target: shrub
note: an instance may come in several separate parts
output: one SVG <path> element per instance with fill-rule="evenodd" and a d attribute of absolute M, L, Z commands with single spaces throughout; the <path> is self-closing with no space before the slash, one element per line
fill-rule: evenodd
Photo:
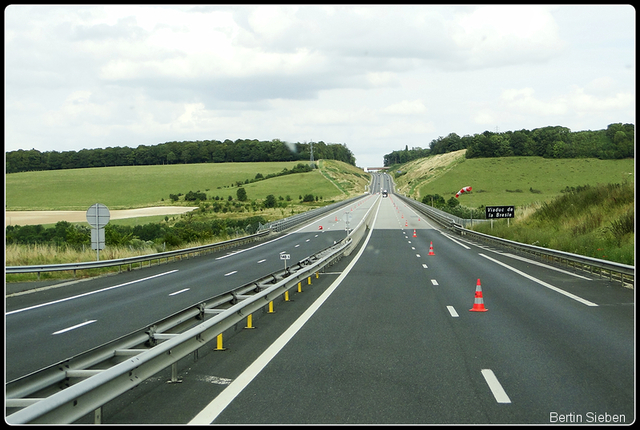
<path fill-rule="evenodd" d="M 237 199 L 240 201 L 246 201 L 247 199 L 247 193 L 245 189 L 241 187 L 239 188 L 238 189 L 236 193 L 237 197 Z"/>

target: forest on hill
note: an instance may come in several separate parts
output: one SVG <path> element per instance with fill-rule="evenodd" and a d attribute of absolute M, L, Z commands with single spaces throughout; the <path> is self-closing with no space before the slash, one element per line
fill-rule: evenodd
<path fill-rule="evenodd" d="M 455 133 L 451 133 L 445 137 L 439 137 L 431 141 L 428 149 L 414 148 L 394 151 L 384 156 L 384 166 L 388 167 L 397 164 L 403 164 L 419 158 L 456 151 L 462 149 L 467 149 L 466 158 L 521 156 L 541 156 L 547 158 L 586 158 L 613 159 L 634 158 L 635 137 L 633 124 L 613 123 L 603 130 L 572 132 L 569 128 L 560 126 L 551 126 L 527 130 L 496 132 L 486 131 L 472 136 L 468 135 L 461 137 Z"/>
<path fill-rule="evenodd" d="M 113 147 L 93 149 L 83 149 L 79 151 L 51 151 L 41 152 L 35 149 L 6 152 L 6 174 L 29 171 L 89 168 L 94 167 L 147 165 L 243 162 L 289 161 L 309 160 L 312 148 L 314 159 L 328 159 L 341 161 L 355 166 L 355 157 L 345 144 L 326 143 L 322 141 L 309 143 L 289 143 L 276 139 L 269 141 L 242 139 L 234 141 L 228 139 L 223 141 L 212 140 L 196 141 L 168 142 L 152 146 L 140 145 L 136 148 L 126 147 Z"/>

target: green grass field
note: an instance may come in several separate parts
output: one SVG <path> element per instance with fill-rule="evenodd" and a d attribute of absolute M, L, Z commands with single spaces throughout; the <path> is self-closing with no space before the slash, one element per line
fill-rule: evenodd
<path fill-rule="evenodd" d="M 231 195 L 235 200 L 237 191 L 236 182 L 254 179 L 258 172 L 265 176 L 272 173 L 280 173 L 284 168 L 291 169 L 300 162 L 268 162 L 264 163 L 217 163 L 178 165 L 112 167 L 17 173 L 6 175 L 6 210 L 85 210 L 97 201 L 113 209 L 126 209 L 143 207 L 172 205 L 169 194 L 185 194 L 190 191 L 206 192 L 208 198 L 218 196 L 226 199 Z M 287 175 L 243 185 L 250 200 L 263 199 L 269 194 L 285 198 L 289 194 L 292 200 L 297 200 L 300 195 L 311 194 L 322 197 L 325 201 L 346 196 L 317 170 L 308 173 Z"/>
<path fill-rule="evenodd" d="M 610 160 L 588 159 L 547 159 L 540 157 L 504 157 L 502 158 L 484 158 L 466 159 L 451 170 L 429 183 L 418 187 L 421 196 L 432 194 L 439 194 L 447 200 L 464 186 L 472 186 L 472 193 L 460 195 L 459 200 L 462 205 L 470 207 L 501 205 L 510 205 L 519 206 L 548 201 L 560 195 L 567 186 L 572 187 L 613 183 L 634 182 L 634 159 Z"/>

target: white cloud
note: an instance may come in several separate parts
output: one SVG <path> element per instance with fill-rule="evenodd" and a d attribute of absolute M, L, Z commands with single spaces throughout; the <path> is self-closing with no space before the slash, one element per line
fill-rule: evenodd
<path fill-rule="evenodd" d="M 564 43 L 560 38 L 557 25 L 551 13 L 547 8 L 538 6 L 481 6 L 469 13 L 462 13 L 456 23 L 456 30 L 452 36 L 458 47 L 462 61 L 473 67 L 494 67 L 509 64 L 517 64 L 547 60 L 558 54 L 564 47 Z"/>
<path fill-rule="evenodd" d="M 505 107 L 513 112 L 530 115 L 560 117 L 571 113 L 579 115 L 589 112 L 604 112 L 614 110 L 624 110 L 634 105 L 633 93 L 616 93 L 599 97 L 588 93 L 585 89 L 574 85 L 566 93 L 562 93 L 545 100 L 535 97 L 535 92 L 532 88 L 510 89 L 503 91 L 501 99 Z M 610 80 L 605 80 L 601 82 L 610 82 Z"/>
<path fill-rule="evenodd" d="M 522 89 L 511 89 L 503 91 L 502 98 L 507 108 L 517 111 L 518 113 L 542 116 L 555 116 L 562 115 L 567 112 L 568 106 L 567 99 L 563 96 L 554 97 L 552 101 L 543 101 L 534 97 L 534 90 L 531 88 L 526 88 Z"/>
<path fill-rule="evenodd" d="M 402 100 L 402 101 L 388 106 L 382 109 L 382 112 L 386 114 L 399 115 L 411 115 L 422 114 L 426 112 L 427 110 L 421 100 Z"/>
<path fill-rule="evenodd" d="M 359 164 L 382 164 L 362 158 L 377 150 L 380 161 L 383 155 L 406 145 L 426 147 L 432 139 L 454 132 L 460 135 L 483 132 L 485 128 L 507 130 L 553 125 L 602 129 L 612 122 L 635 121 L 635 18 L 631 6 L 344 6 L 340 5 L 192 6 L 11 6 L 5 9 L 5 150 L 34 147 L 41 150 L 154 144 L 172 140 L 246 138 L 343 142 L 353 151 Z"/>

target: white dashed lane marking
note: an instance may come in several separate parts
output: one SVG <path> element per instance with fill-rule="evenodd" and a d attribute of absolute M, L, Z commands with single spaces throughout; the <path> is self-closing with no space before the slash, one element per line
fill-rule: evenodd
<path fill-rule="evenodd" d="M 56 335 L 64 333 L 81 327 L 95 322 L 98 320 L 90 320 L 61 330 L 52 333 L 52 335 Z"/>

